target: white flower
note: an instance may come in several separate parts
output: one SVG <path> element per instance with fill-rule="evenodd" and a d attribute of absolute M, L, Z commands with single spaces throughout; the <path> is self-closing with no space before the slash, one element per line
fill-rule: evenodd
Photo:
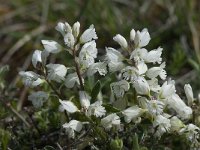
<path fill-rule="evenodd" d="M 63 36 L 67 33 L 72 33 L 72 29 L 70 25 L 66 22 L 65 23 L 59 22 L 55 28 L 56 30 L 60 32 Z"/>
<path fill-rule="evenodd" d="M 133 51 L 132 52 L 130 58 L 130 59 L 134 59 L 135 62 L 141 61 L 145 61 L 146 56 L 148 55 L 148 51 L 144 48 L 137 48 Z"/>
<path fill-rule="evenodd" d="M 49 40 L 43 40 L 41 41 L 46 51 L 50 53 L 57 53 L 61 51 L 61 47 L 57 42 Z"/>
<path fill-rule="evenodd" d="M 77 38 L 79 34 L 80 30 L 80 24 L 81 23 L 78 22 L 74 23 L 74 24 L 72 28 L 72 32 L 75 38 Z"/>
<path fill-rule="evenodd" d="M 137 68 L 130 66 L 129 66 L 125 67 L 125 68 L 121 70 L 122 76 L 125 80 L 129 80 L 132 81 L 136 79 L 139 74 L 138 69 L 135 69 Z"/>
<path fill-rule="evenodd" d="M 134 29 L 133 28 L 130 32 L 130 40 L 133 41 L 134 41 L 136 33 Z"/>
<path fill-rule="evenodd" d="M 98 39 L 97 35 L 95 31 L 94 25 L 91 25 L 88 29 L 84 31 L 80 38 L 80 43 L 85 43 L 91 41 L 93 38 L 94 40 Z"/>
<path fill-rule="evenodd" d="M 133 84 L 133 86 L 138 94 L 145 95 L 150 95 L 150 88 L 148 83 L 144 77 L 139 76 L 132 82 Z"/>
<path fill-rule="evenodd" d="M 95 41 L 90 41 L 92 42 L 89 42 L 83 45 L 83 46 L 79 54 L 79 61 L 82 67 L 83 69 L 84 67 L 84 69 L 89 67 L 90 65 L 94 63 L 94 60 L 97 56 L 97 50 Z"/>
<path fill-rule="evenodd" d="M 191 117 L 192 113 L 192 109 L 190 107 L 186 106 L 186 105 L 183 101 L 177 94 L 173 94 L 167 101 L 168 106 L 176 111 L 181 118 L 184 119 L 189 119 Z"/>
<path fill-rule="evenodd" d="M 174 84 L 176 83 L 172 80 L 173 81 L 165 81 L 160 90 L 160 98 L 164 99 L 169 97 L 173 95 L 173 93 L 174 95 L 176 91 L 175 86 Z"/>
<path fill-rule="evenodd" d="M 122 113 L 124 116 L 125 121 L 126 123 L 130 123 L 132 121 L 130 120 L 135 120 L 142 115 L 145 111 L 145 110 L 140 108 L 137 106 L 133 106 L 126 109 L 127 110 L 122 111 Z"/>
<path fill-rule="evenodd" d="M 110 129 L 113 125 L 118 126 L 116 125 L 120 125 L 120 120 L 119 116 L 116 115 L 116 113 L 113 113 L 109 115 L 102 119 L 101 120 L 101 125 L 106 129 Z"/>
<path fill-rule="evenodd" d="M 105 58 L 108 63 L 109 71 L 112 72 L 118 71 L 122 69 L 124 67 L 124 63 L 122 62 L 124 59 L 123 55 L 118 51 L 116 49 L 109 47 L 107 48 L 106 46 L 106 58 Z"/>
<path fill-rule="evenodd" d="M 146 57 L 144 59 L 145 62 L 148 63 L 154 63 L 158 62 L 156 63 L 160 64 L 162 60 L 161 56 L 163 48 L 159 48 L 161 47 L 158 48 L 154 50 L 151 50 L 151 51 L 147 53 Z"/>
<path fill-rule="evenodd" d="M 126 90 L 127 91 L 128 91 L 130 87 L 129 83 L 125 80 L 122 80 L 117 82 L 111 83 L 111 85 L 110 86 L 112 91 L 116 97 L 123 97 Z"/>
<path fill-rule="evenodd" d="M 32 56 L 32 63 L 35 68 L 37 68 L 38 61 L 40 63 L 42 63 L 42 56 L 41 58 L 42 51 L 38 50 L 35 50 Z"/>
<path fill-rule="evenodd" d="M 140 62 L 136 63 L 136 66 L 138 70 L 138 74 L 141 75 L 145 73 L 146 73 L 147 69 L 148 71 L 147 65 L 142 61 L 138 61 Z"/>
<path fill-rule="evenodd" d="M 192 86 L 191 88 L 190 84 L 185 84 L 184 88 L 186 96 L 188 101 L 188 105 L 191 106 L 192 106 L 194 100 Z"/>
<path fill-rule="evenodd" d="M 90 101 L 91 97 L 84 91 L 79 91 L 79 96 L 80 102 L 82 107 L 88 109 L 88 108 L 90 105 Z"/>
<path fill-rule="evenodd" d="M 156 78 L 152 78 L 154 79 L 148 80 L 147 81 L 150 87 L 150 90 L 157 93 L 159 92 L 161 88 L 159 84 L 158 83 L 158 79 Z"/>
<path fill-rule="evenodd" d="M 157 116 L 155 115 L 160 115 L 164 112 L 163 111 L 165 104 L 162 102 L 158 100 L 151 100 L 146 102 L 149 102 L 147 104 L 148 112 L 152 115 Z"/>
<path fill-rule="evenodd" d="M 46 66 L 48 70 L 48 77 L 47 75 L 48 80 L 53 80 L 57 82 L 60 82 L 65 79 L 66 78 L 64 78 L 67 72 L 68 67 L 67 69 L 64 65 L 58 64 L 50 64 L 46 65 Z"/>
<path fill-rule="evenodd" d="M 184 123 L 177 117 L 175 116 L 170 119 L 171 129 L 172 133 L 174 132 L 178 132 L 182 129 L 180 128 L 183 128 L 185 127 Z"/>
<path fill-rule="evenodd" d="M 25 71 L 27 72 L 21 71 L 20 70 L 19 75 L 22 76 L 23 83 L 27 86 L 31 86 L 34 87 L 39 85 L 45 81 L 41 79 L 39 75 L 31 71 Z"/>
<path fill-rule="evenodd" d="M 96 72 L 99 72 L 99 74 L 105 76 L 107 73 L 107 64 L 104 62 L 97 62 L 99 63 L 95 63 L 91 65 L 90 65 L 87 71 L 87 75 L 90 76 L 94 75 Z"/>
<path fill-rule="evenodd" d="M 183 127 L 180 131 L 180 134 L 184 134 L 183 133 L 185 134 L 187 139 L 192 142 L 196 141 L 199 137 L 200 129 L 200 128 L 193 124 L 191 124 L 187 125 L 184 129 Z"/>
<path fill-rule="evenodd" d="M 61 102 L 61 107 L 65 110 L 70 113 L 74 113 L 74 112 L 78 111 L 78 109 L 74 104 L 74 103 L 70 101 L 62 100 L 59 99 L 60 104 Z"/>
<path fill-rule="evenodd" d="M 43 106 L 43 103 L 47 101 L 48 97 L 48 94 L 42 91 L 37 91 L 39 92 L 34 92 L 30 95 L 28 96 L 28 100 L 32 102 L 32 103 L 35 108 L 39 108 Z"/>
<path fill-rule="evenodd" d="M 73 88 L 76 82 L 79 86 L 80 84 L 79 79 L 77 73 L 75 72 L 76 73 L 71 73 L 66 76 L 65 82 L 65 86 L 68 88 Z M 84 81 L 83 77 L 82 80 L 83 81 Z"/>
<path fill-rule="evenodd" d="M 73 33 L 68 33 L 64 35 L 64 41 L 66 45 L 70 48 L 74 48 L 75 40 L 73 35 L 71 34 Z"/>
<path fill-rule="evenodd" d="M 113 36 L 113 40 L 117 42 L 123 49 L 127 49 L 128 48 L 128 44 L 125 38 L 119 34 L 117 34 L 114 38 Z"/>
<path fill-rule="evenodd" d="M 157 115 L 159 116 L 156 116 L 154 122 L 153 123 L 153 127 L 156 128 L 156 135 L 160 137 L 160 136 L 164 135 L 162 134 L 169 131 L 171 127 L 170 120 L 167 118 L 161 115 Z"/>
<path fill-rule="evenodd" d="M 87 113 L 87 115 L 91 116 L 92 115 L 96 116 L 97 117 L 101 117 L 105 115 L 106 111 L 104 107 L 102 105 L 102 101 L 98 100 L 100 101 L 97 101 L 89 106 Z"/>
<path fill-rule="evenodd" d="M 76 120 L 72 120 L 68 123 L 63 124 L 63 128 L 65 128 L 67 133 L 69 134 L 67 135 L 71 138 L 74 138 L 75 134 L 74 131 L 79 132 L 81 131 L 83 126 L 82 122 Z"/>
<path fill-rule="evenodd" d="M 141 31 L 137 31 L 134 39 L 134 42 L 137 48 L 138 47 L 140 48 L 146 46 L 149 42 L 151 38 L 150 37 L 148 30 L 146 28 L 144 29 L 140 32 Z"/>
<path fill-rule="evenodd" d="M 146 74 L 148 78 L 149 76 L 150 79 L 155 78 L 158 76 L 161 76 L 159 77 L 163 80 L 165 80 L 167 75 L 166 76 L 166 71 L 164 70 L 165 66 L 165 62 L 164 62 L 159 66 L 161 67 L 153 67 L 148 70 Z"/>

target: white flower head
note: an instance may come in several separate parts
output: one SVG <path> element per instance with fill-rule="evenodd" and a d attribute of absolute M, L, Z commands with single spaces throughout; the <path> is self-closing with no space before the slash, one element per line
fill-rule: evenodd
<path fill-rule="evenodd" d="M 150 87 L 150 90 L 157 93 L 159 92 L 161 88 L 159 84 L 158 83 L 158 79 L 156 78 L 152 78 L 154 79 L 148 80 L 147 81 Z"/>
<path fill-rule="evenodd" d="M 147 105 L 148 111 L 151 115 L 156 116 L 156 115 L 160 115 L 164 112 L 163 111 L 165 104 L 162 102 L 158 100 L 151 100 L 149 101 L 148 101 Z"/>
<path fill-rule="evenodd" d="M 148 69 L 147 65 L 142 61 L 140 61 L 136 63 L 136 66 L 138 70 L 138 74 L 141 75 L 145 73 L 146 73 L 146 72 Z"/>
<path fill-rule="evenodd" d="M 133 86 L 138 94 L 145 95 L 150 95 L 150 88 L 148 83 L 144 77 L 139 76 L 132 82 L 133 84 Z"/>
<path fill-rule="evenodd" d="M 158 49 L 152 50 L 149 52 L 147 54 L 144 58 L 144 61 L 147 63 L 156 63 L 156 61 L 159 65 L 160 64 L 162 60 L 161 55 L 163 50 L 164 49 L 160 47 L 156 48 Z"/>
<path fill-rule="evenodd" d="M 42 91 L 37 91 L 39 92 L 34 92 L 30 95 L 28 96 L 28 100 L 32 102 L 32 103 L 35 108 L 39 108 L 43 106 L 43 103 L 47 101 L 48 97 L 48 94 Z"/>
<path fill-rule="evenodd" d="M 145 62 L 145 60 L 148 54 L 148 51 L 144 48 L 136 48 L 136 49 L 132 51 L 130 58 L 130 59 L 134 59 L 135 63 L 136 62 L 142 61 Z"/>
<path fill-rule="evenodd" d="M 87 113 L 87 115 L 91 116 L 92 115 L 96 116 L 97 117 L 101 117 L 105 115 L 106 111 L 104 107 L 102 105 L 102 101 L 99 100 L 89 106 Z"/>
<path fill-rule="evenodd" d="M 75 38 L 77 38 L 80 32 L 80 24 L 81 23 L 78 22 L 74 23 L 74 24 L 72 28 L 72 32 Z"/>
<path fill-rule="evenodd" d="M 172 80 L 168 81 L 165 81 L 163 85 L 161 86 L 160 93 L 160 98 L 164 99 L 170 97 L 174 94 L 175 94 L 176 91 L 175 86 L 175 82 Z"/>
<path fill-rule="evenodd" d="M 35 68 L 37 68 L 37 64 L 40 63 L 42 63 L 42 56 L 41 58 L 42 51 L 38 50 L 35 50 L 32 56 L 32 63 Z"/>
<path fill-rule="evenodd" d="M 194 100 L 192 86 L 191 88 L 190 84 L 185 84 L 184 88 L 186 96 L 188 101 L 188 105 L 191 106 L 192 106 Z"/>
<path fill-rule="evenodd" d="M 114 37 L 113 36 L 113 40 L 117 42 L 123 49 L 127 49 L 128 48 L 128 44 L 126 40 L 122 35 L 118 34 Z"/>
<path fill-rule="evenodd" d="M 101 124 L 105 129 L 109 129 L 112 128 L 113 125 L 117 126 L 120 125 L 120 120 L 119 116 L 116 115 L 116 113 L 113 113 L 109 115 L 102 119 L 101 120 Z"/>
<path fill-rule="evenodd" d="M 72 29 L 70 25 L 66 22 L 65 23 L 59 22 L 55 28 L 56 30 L 60 32 L 63 36 L 67 33 L 72 33 Z"/>
<path fill-rule="evenodd" d="M 68 67 L 67 69 L 64 65 L 58 64 L 50 64 L 46 65 L 46 66 L 48 70 L 48 77 L 47 75 L 48 80 L 53 80 L 57 82 L 60 82 L 64 80 L 66 78 L 64 78 L 67 72 Z"/>
<path fill-rule="evenodd" d="M 82 48 L 79 54 L 79 63 L 81 64 L 82 68 L 87 68 L 94 63 L 94 60 L 97 56 L 97 50 L 95 41 L 90 41 L 92 42 L 85 43 Z"/>
<path fill-rule="evenodd" d="M 127 91 L 128 91 L 130 87 L 129 83 L 125 80 L 122 80 L 117 82 L 111 83 L 111 85 L 110 86 L 113 93 L 116 97 L 123 97 L 126 90 Z"/>
<path fill-rule="evenodd" d="M 67 132 L 69 137 L 72 138 L 76 137 L 75 136 L 75 132 L 73 131 L 80 132 L 81 131 L 83 126 L 82 122 L 76 120 L 72 120 L 68 123 L 63 124 L 63 128 L 65 128 L 66 132 Z"/>
<path fill-rule="evenodd" d="M 73 88 L 76 83 L 79 85 L 80 85 L 79 79 L 77 73 L 75 72 L 76 73 L 71 73 L 66 76 L 65 82 L 65 86 L 68 88 Z M 84 81 L 83 77 L 82 80 L 83 81 Z"/>
<path fill-rule="evenodd" d="M 31 71 L 25 71 L 27 72 L 23 71 L 20 71 L 19 74 L 22 78 L 23 82 L 25 85 L 30 87 L 30 86 L 34 87 L 39 85 L 43 83 L 45 81 L 41 79 L 39 75 Z"/>
<path fill-rule="evenodd" d="M 163 135 L 163 133 L 168 132 L 169 131 L 171 127 L 170 120 L 167 118 L 161 115 L 157 115 L 159 116 L 156 116 L 154 122 L 153 123 L 153 127 L 156 128 L 156 135 L 159 137 Z"/>
<path fill-rule="evenodd" d="M 80 38 L 80 43 L 85 43 L 91 41 L 93 38 L 94 40 L 98 39 L 97 35 L 95 31 L 94 25 L 91 25 L 88 29 L 84 31 Z"/>
<path fill-rule="evenodd" d="M 72 33 L 68 33 L 64 35 L 64 41 L 66 45 L 70 48 L 74 48 L 75 41 L 74 37 Z"/>
<path fill-rule="evenodd" d="M 134 39 L 134 42 L 137 48 L 138 47 L 140 48 L 146 46 L 149 42 L 151 38 L 150 37 L 148 30 L 146 28 L 144 29 L 140 32 L 141 31 L 137 31 Z"/>
<path fill-rule="evenodd" d="M 126 109 L 127 110 L 122 111 L 122 113 L 124 116 L 125 122 L 128 123 L 129 123 L 133 120 L 137 120 L 137 118 L 141 116 L 145 111 L 145 110 L 140 108 L 137 106 L 133 106 Z"/>
<path fill-rule="evenodd" d="M 130 32 L 130 40 L 133 41 L 134 41 L 136 33 L 134 29 L 133 28 Z"/>
<path fill-rule="evenodd" d="M 41 41 L 46 51 L 50 53 L 57 53 L 61 51 L 61 47 L 57 42 L 50 40 L 43 40 Z"/>
<path fill-rule="evenodd" d="M 118 51 L 116 49 L 109 47 L 107 48 L 106 46 L 106 57 L 105 59 L 108 63 L 109 71 L 112 72 L 118 71 L 122 69 L 124 67 L 124 63 L 122 62 L 124 59 L 123 55 Z"/>
<path fill-rule="evenodd" d="M 122 76 L 125 80 L 132 81 L 133 81 L 138 77 L 139 73 L 137 68 L 130 66 L 129 66 L 125 67 L 125 68 L 121 70 Z"/>
<path fill-rule="evenodd" d="M 61 104 L 62 109 L 63 109 L 70 113 L 74 113 L 74 112 L 78 111 L 78 109 L 73 102 L 59 99 L 59 101 Z"/>
<path fill-rule="evenodd" d="M 178 117 L 179 116 L 183 119 L 187 119 L 191 118 L 192 113 L 192 109 L 190 107 L 186 106 L 186 105 L 183 101 L 177 94 L 173 94 L 167 101 L 168 106 L 174 110 L 178 113 Z"/>
<path fill-rule="evenodd" d="M 79 91 L 79 96 L 80 102 L 82 107 L 88 109 L 88 108 L 90 105 L 90 101 L 91 97 L 84 91 Z"/>
<path fill-rule="evenodd" d="M 159 77 L 163 80 L 165 80 L 167 75 L 166 76 L 166 71 L 164 70 L 165 66 L 165 62 L 164 62 L 159 66 L 161 67 L 153 67 L 148 70 L 146 74 L 148 78 L 149 77 L 151 79 L 156 78 L 157 76 L 161 76 Z"/>
<path fill-rule="evenodd" d="M 191 142 L 193 142 L 197 140 L 198 139 L 199 139 L 200 128 L 193 124 L 188 124 L 188 125 L 181 129 L 179 133 L 181 134 L 185 134 L 187 139 Z"/>
<path fill-rule="evenodd" d="M 107 73 L 107 64 L 104 62 L 98 62 L 96 63 L 95 63 L 89 66 L 88 71 L 87 69 L 87 74 L 88 76 L 92 76 L 93 75 L 97 72 L 101 75 L 105 76 Z"/>

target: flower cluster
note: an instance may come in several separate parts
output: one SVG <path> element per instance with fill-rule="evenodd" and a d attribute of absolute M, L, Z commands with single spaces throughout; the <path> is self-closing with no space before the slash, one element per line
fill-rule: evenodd
<path fill-rule="evenodd" d="M 121 46 L 119 50 L 110 47 L 106 47 L 106 53 L 103 60 L 96 62 L 98 52 L 95 40 L 98 39 L 94 26 L 92 25 L 82 33 L 80 31 L 80 23 L 76 22 L 72 27 L 67 23 L 59 22 L 55 28 L 63 37 L 65 46 L 63 47 L 55 41 L 47 40 L 42 40 L 44 50 L 35 50 L 32 57 L 32 63 L 35 68 L 40 74 L 30 71 L 21 71 L 20 74 L 22 76 L 24 84 L 31 87 L 35 87 L 44 84 L 48 84 L 52 87 L 51 82 L 63 83 L 67 89 L 78 89 L 77 92 L 79 99 L 76 103 L 68 98 L 63 98 L 57 90 L 58 89 L 52 88 L 57 95 L 60 103 L 59 110 L 67 113 L 69 120 L 63 126 L 66 130 L 66 132 L 70 138 L 74 138 L 77 133 L 84 132 L 85 128 L 89 124 L 95 125 L 104 128 L 107 132 L 114 128 L 121 131 L 126 124 L 140 124 L 143 120 L 147 119 L 151 121 L 151 128 L 148 132 L 159 138 L 165 133 L 173 133 L 183 135 L 191 142 L 193 146 L 199 146 L 198 140 L 200 128 L 191 123 L 186 124 L 192 118 L 193 112 L 191 108 L 193 104 L 194 100 L 192 89 L 190 85 L 186 84 L 184 88 L 187 99 L 187 104 L 182 100 L 176 92 L 175 85 L 175 81 L 167 78 L 167 74 L 165 70 L 166 63 L 162 61 L 162 53 L 163 49 L 160 47 L 149 51 L 145 48 L 151 40 L 150 34 L 146 28 L 141 31 L 130 30 L 130 40 L 128 42 L 120 33 L 113 37 L 113 40 Z M 104 100 L 100 89 L 95 97 L 85 88 L 85 84 L 90 77 L 97 73 L 105 78 L 107 74 L 115 74 L 116 78 L 110 85 L 111 91 L 110 101 Z M 62 52 L 66 51 L 73 56 L 74 66 L 66 66 L 62 64 L 47 64 L 49 55 Z M 31 93 L 29 99 L 36 108 L 42 107 L 50 95 L 42 91 Z M 83 114 L 87 119 L 84 121 L 74 118 L 74 113 Z M 112 107 L 116 111 L 111 111 L 108 107 Z M 127 100 L 127 95 L 132 97 Z"/>

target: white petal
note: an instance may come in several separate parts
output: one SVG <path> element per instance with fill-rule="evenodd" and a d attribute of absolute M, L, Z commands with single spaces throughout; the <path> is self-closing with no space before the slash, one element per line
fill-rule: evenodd
<path fill-rule="evenodd" d="M 78 111 L 78 109 L 74 104 L 73 102 L 64 100 L 59 100 L 59 101 L 64 109 L 68 112 L 70 113 L 74 113 L 74 112 Z"/>
<path fill-rule="evenodd" d="M 146 28 L 144 29 L 140 32 L 141 31 L 137 31 L 134 41 L 137 48 L 138 47 L 140 48 L 146 46 L 149 42 L 151 38 L 150 37 L 148 30 Z"/>
<path fill-rule="evenodd" d="M 91 97 L 84 91 L 79 91 L 79 96 L 80 102 L 82 107 L 87 108 L 90 106 L 90 101 Z"/>
<path fill-rule="evenodd" d="M 122 48 L 127 49 L 128 48 L 128 44 L 125 38 L 119 34 L 117 34 L 114 38 L 113 36 L 113 40 L 117 42 Z"/>
<path fill-rule="evenodd" d="M 64 128 L 67 130 L 70 128 L 78 132 L 80 132 L 81 131 L 83 126 L 82 122 L 76 120 L 72 120 L 68 123 L 66 123 L 63 125 L 63 129 Z"/>
<path fill-rule="evenodd" d="M 57 53 L 61 51 L 61 47 L 57 42 L 49 40 L 43 40 L 41 41 L 46 51 L 48 51 L 50 53 Z"/>
<path fill-rule="evenodd" d="M 65 86 L 68 88 L 73 88 L 75 84 L 75 83 L 80 84 L 79 81 L 79 77 L 78 79 L 77 73 L 70 73 L 72 74 L 68 74 L 65 80 Z M 82 80 L 83 80 L 83 79 L 82 78 Z"/>
<path fill-rule="evenodd" d="M 93 38 L 94 40 L 98 39 L 97 35 L 96 34 L 95 29 L 93 25 L 92 25 L 88 28 L 90 29 L 85 30 L 83 34 L 81 35 L 80 40 L 81 43 L 85 43 L 91 41 Z"/>
<path fill-rule="evenodd" d="M 148 83 L 144 77 L 139 77 L 141 76 L 137 77 L 135 81 L 133 81 L 133 86 L 138 94 L 145 95 L 149 95 L 150 93 L 150 88 Z"/>
<path fill-rule="evenodd" d="M 130 40 L 133 41 L 134 41 L 136 33 L 134 29 L 133 28 L 130 32 Z"/>
<path fill-rule="evenodd" d="M 186 96 L 188 101 L 188 105 L 191 106 L 192 105 L 194 100 L 192 86 L 191 88 L 190 84 L 185 84 L 184 88 Z"/>
<path fill-rule="evenodd" d="M 46 102 L 48 98 L 48 94 L 42 91 L 37 91 L 39 92 L 34 92 L 30 95 L 28 96 L 28 100 L 31 101 L 34 107 L 38 108 L 42 107 L 44 102 Z"/>
<path fill-rule="evenodd" d="M 110 86 L 112 91 L 116 97 L 123 97 L 126 90 L 127 91 L 128 91 L 130 87 L 129 83 L 125 80 L 122 80 L 117 82 L 111 83 L 111 85 Z"/>
<path fill-rule="evenodd" d="M 65 43 L 68 47 L 73 48 L 75 43 L 74 35 L 73 37 L 72 33 L 67 33 L 66 35 L 65 33 L 64 40 Z"/>
<path fill-rule="evenodd" d="M 53 80 L 57 82 L 62 82 L 60 81 L 64 80 L 65 74 L 66 76 L 67 71 L 68 67 L 67 69 L 64 65 L 58 64 L 50 64 L 46 65 L 46 66 L 48 70 L 48 77 L 46 77 L 50 80 Z"/>
<path fill-rule="evenodd" d="M 32 56 L 32 63 L 35 68 L 37 67 L 38 62 L 42 63 L 42 58 L 41 57 L 42 51 L 38 50 L 35 50 Z"/>
<path fill-rule="evenodd" d="M 105 75 L 107 72 L 107 64 L 104 62 L 99 62 L 97 63 L 91 64 L 88 69 L 87 71 L 87 75 L 90 76 L 94 75 L 96 72 L 99 72 L 99 74 L 105 76 Z"/>

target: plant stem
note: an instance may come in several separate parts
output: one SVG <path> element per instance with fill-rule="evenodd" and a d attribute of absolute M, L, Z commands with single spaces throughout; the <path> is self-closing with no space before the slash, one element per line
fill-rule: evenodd
<path fill-rule="evenodd" d="M 80 85 L 80 89 L 84 91 L 84 85 L 82 79 L 80 70 L 79 65 L 76 59 L 76 52 L 75 48 L 76 44 L 75 43 L 74 49 L 72 49 L 74 60 L 74 62 L 77 74 L 79 79 Z"/>
<path fill-rule="evenodd" d="M 22 120 L 22 123 L 23 121 L 25 125 L 29 128 L 32 126 L 27 122 L 23 116 L 12 107 L 10 103 L 7 103 L 3 102 L 3 98 L 1 101 L 2 103 L 5 107 L 10 109 L 18 118 Z"/>

